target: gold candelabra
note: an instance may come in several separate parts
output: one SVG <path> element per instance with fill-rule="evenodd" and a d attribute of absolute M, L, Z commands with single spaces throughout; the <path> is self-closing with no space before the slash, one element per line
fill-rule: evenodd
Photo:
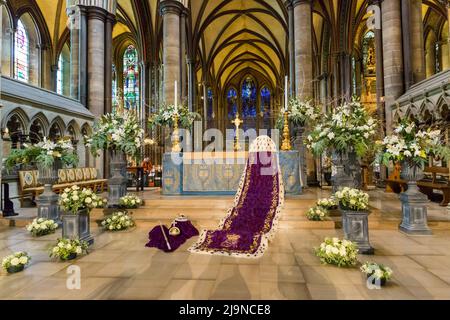
<path fill-rule="evenodd" d="M 174 122 L 173 141 L 172 152 L 177 153 L 181 152 L 181 148 L 180 141 L 178 125 L 179 117 L 178 113 L 177 112 L 174 116 Z"/>
<path fill-rule="evenodd" d="M 281 149 L 283 151 L 290 151 L 292 148 L 290 138 L 289 119 L 289 113 L 286 109 L 284 112 L 284 120 L 283 135 L 283 139 Z"/>

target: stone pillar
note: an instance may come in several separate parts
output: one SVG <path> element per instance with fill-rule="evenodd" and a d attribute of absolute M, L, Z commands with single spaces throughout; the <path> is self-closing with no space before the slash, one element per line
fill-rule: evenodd
<path fill-rule="evenodd" d="M 196 99 L 195 95 L 196 91 L 195 76 L 195 60 L 191 58 L 188 58 L 187 61 L 188 84 L 188 107 L 191 112 L 195 111 L 195 103 Z"/>
<path fill-rule="evenodd" d="M 88 42 L 88 61 L 87 65 L 88 69 L 88 94 L 87 105 L 90 110 L 97 118 L 101 116 L 105 113 L 105 58 L 105 24 L 107 13 L 105 10 L 95 7 L 88 7 L 88 32 L 87 36 Z M 104 170 L 104 154 L 100 152 L 101 156 L 95 159 L 96 167 L 103 176 L 107 176 Z"/>
<path fill-rule="evenodd" d="M 313 98 L 313 86 L 312 82 L 313 78 L 312 59 L 312 4 L 310 0 L 293 0 L 294 14 L 294 24 L 295 46 L 295 75 L 296 94 L 299 99 Z"/>
<path fill-rule="evenodd" d="M 182 102 L 188 96 L 187 87 L 187 73 L 186 54 L 187 38 L 186 21 L 188 13 L 188 9 L 184 8 L 181 13 L 180 26 L 180 53 L 181 57 L 180 61 L 181 75 L 181 79 L 180 83 L 181 87 L 181 92 Z"/>
<path fill-rule="evenodd" d="M 105 110 L 108 114 L 112 112 L 112 54 L 113 50 L 112 45 L 113 37 L 112 39 L 113 28 L 115 21 L 115 16 L 109 13 L 106 17 L 105 30 L 105 69 L 104 73 L 105 77 Z"/>
<path fill-rule="evenodd" d="M 290 0 L 286 2 L 288 12 L 289 44 L 289 67 L 290 89 L 290 95 L 294 97 L 296 90 L 296 85 L 295 78 L 296 74 L 295 63 L 295 35 L 294 28 L 295 24 L 294 17 L 294 8 Z"/>
<path fill-rule="evenodd" d="M 385 110 L 386 130 L 389 135 L 392 131 L 392 106 L 394 105 L 395 101 L 404 91 L 403 80 L 403 61 L 402 38 L 401 5 L 399 0 L 391 0 L 387 1 L 383 1 L 381 9 L 382 15 L 383 47 L 384 82 L 385 92 Z"/>
<path fill-rule="evenodd" d="M 174 104 L 174 82 L 177 81 L 178 85 L 178 101 L 180 101 L 180 82 L 181 78 L 180 57 L 180 17 L 181 13 L 184 9 L 184 7 L 180 2 L 173 0 L 163 0 L 160 4 L 161 15 L 163 16 L 163 56 L 164 72 L 163 95 L 163 101 L 168 104 Z"/>
<path fill-rule="evenodd" d="M 447 45 L 447 62 L 450 69 L 450 0 L 447 0 L 447 6 L 446 4 L 447 12 L 447 23 L 449 28 L 448 32 Z"/>

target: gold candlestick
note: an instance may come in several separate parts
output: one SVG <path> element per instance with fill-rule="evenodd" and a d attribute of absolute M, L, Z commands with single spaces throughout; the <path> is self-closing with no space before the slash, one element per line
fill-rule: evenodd
<path fill-rule="evenodd" d="M 234 151 L 240 151 L 241 149 L 240 143 L 239 140 L 239 127 L 243 122 L 243 121 L 239 119 L 239 115 L 240 114 L 236 113 L 236 118 L 232 122 L 236 127 L 236 134 L 234 144 Z"/>
<path fill-rule="evenodd" d="M 290 151 L 292 148 L 290 140 L 289 120 L 289 115 L 288 111 L 284 111 L 284 122 L 283 135 L 283 139 L 281 149 L 283 151 Z"/>
<path fill-rule="evenodd" d="M 179 134 L 178 124 L 179 116 L 180 115 L 176 114 L 174 116 L 174 126 L 173 137 L 173 141 L 172 152 L 177 153 L 181 152 L 181 150 Z"/>

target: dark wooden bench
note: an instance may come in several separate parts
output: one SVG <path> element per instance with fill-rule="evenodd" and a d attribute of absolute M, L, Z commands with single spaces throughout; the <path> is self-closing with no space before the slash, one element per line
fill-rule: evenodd
<path fill-rule="evenodd" d="M 450 201 L 450 191 L 449 168 L 443 167 L 426 167 L 424 170 L 425 178 L 417 182 L 420 191 L 426 195 L 431 201 L 440 202 L 440 206 L 447 206 Z M 407 182 L 400 178 L 400 174 L 395 168 L 394 171 L 386 181 L 386 192 L 391 192 L 400 193 L 407 190 Z M 442 195 L 435 193 L 435 190 L 441 190 Z"/>

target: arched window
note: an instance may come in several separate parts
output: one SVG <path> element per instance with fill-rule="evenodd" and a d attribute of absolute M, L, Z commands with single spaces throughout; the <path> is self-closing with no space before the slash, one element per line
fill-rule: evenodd
<path fill-rule="evenodd" d="M 112 67 L 112 103 L 113 111 L 114 113 L 118 102 L 117 97 L 117 73 L 115 64 L 113 64 Z"/>
<path fill-rule="evenodd" d="M 363 57 L 364 73 L 367 75 L 372 75 L 376 74 L 376 62 L 375 39 L 375 35 L 373 31 L 368 31 L 365 35 L 363 39 L 363 43 L 362 47 Z"/>
<path fill-rule="evenodd" d="M 270 117 L 271 107 L 271 93 L 270 89 L 266 86 L 261 90 L 261 116 L 265 118 L 269 118 Z"/>
<path fill-rule="evenodd" d="M 65 44 L 59 56 L 58 63 L 57 76 L 57 80 L 56 78 L 57 84 L 56 89 L 58 94 L 69 96 L 70 94 L 70 50 L 67 44 Z"/>
<path fill-rule="evenodd" d="M 8 128 L 11 141 L 11 147 L 12 149 L 16 149 L 21 146 L 20 145 L 20 141 L 22 141 L 25 139 L 24 136 L 25 132 L 24 128 L 25 128 L 24 124 L 20 117 L 14 113 L 8 121 L 6 126 Z"/>
<path fill-rule="evenodd" d="M 257 96 L 256 87 L 254 82 L 252 78 L 248 77 L 243 83 L 242 88 L 242 116 L 244 119 L 251 118 L 256 118 L 257 114 L 256 104 L 257 102 Z"/>
<path fill-rule="evenodd" d="M 213 92 L 211 88 L 208 88 L 207 91 L 207 118 L 208 120 L 212 120 L 214 117 L 213 102 L 214 98 L 213 96 Z"/>
<path fill-rule="evenodd" d="M 18 20 L 17 30 L 15 37 L 15 78 L 20 81 L 27 82 L 29 81 L 29 38 L 26 30 L 22 20 Z"/>
<path fill-rule="evenodd" d="M 227 96 L 227 107 L 228 117 L 230 120 L 235 119 L 237 112 L 237 100 L 238 96 L 237 92 L 234 88 L 230 88 L 228 91 Z"/>
<path fill-rule="evenodd" d="M 123 60 L 124 80 L 124 104 L 125 109 L 132 110 L 139 110 L 139 99 L 140 95 L 139 90 L 139 76 L 138 57 L 136 48 L 131 44 L 126 50 L 124 54 Z"/>
<path fill-rule="evenodd" d="M 44 131 L 44 126 L 41 120 L 39 119 L 35 119 L 32 123 L 30 127 L 30 132 L 29 134 L 31 143 L 35 144 L 38 143 L 43 140 L 44 136 L 45 136 Z"/>
<path fill-rule="evenodd" d="M 1 41 L 1 50 L 0 54 L 1 68 L 1 74 L 7 76 L 11 76 L 11 33 L 12 27 L 10 15 L 5 5 L 0 5 L 1 15 L 1 30 L 2 34 Z"/>

